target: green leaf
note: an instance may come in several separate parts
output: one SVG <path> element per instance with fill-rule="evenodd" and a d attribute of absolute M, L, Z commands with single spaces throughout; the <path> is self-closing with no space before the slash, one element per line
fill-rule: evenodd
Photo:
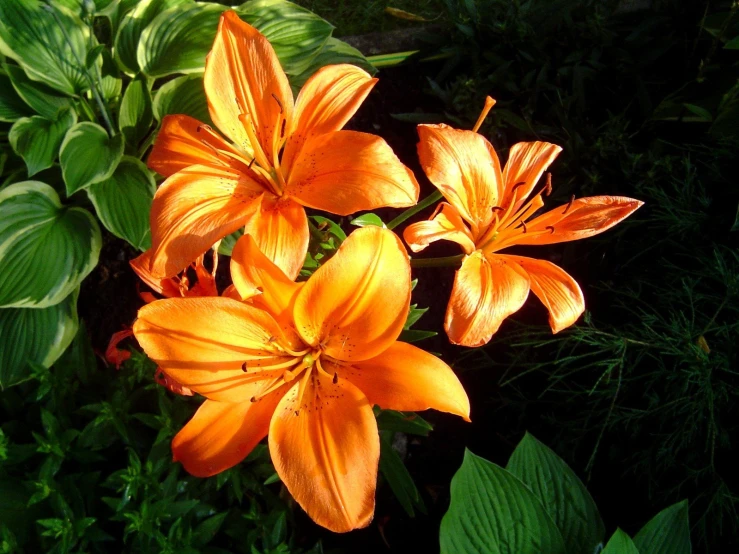
<path fill-rule="evenodd" d="M 124 94 L 120 108 L 118 125 L 126 140 L 131 146 L 136 147 L 149 130 L 153 119 L 152 108 L 152 100 L 145 78 L 139 77 L 129 83 Z"/>
<path fill-rule="evenodd" d="M 0 192 L 0 211 L 4 215 L 0 220 L 0 265 L 3 269 L 0 281 L 0 307 L 26 307 L 45 308 L 63 301 L 92 270 L 97 263 L 101 245 L 101 233 L 95 218 L 84 208 L 62 206 L 57 194 L 49 185 L 36 181 L 27 181 L 9 186 Z"/>
<path fill-rule="evenodd" d="M 152 174 L 138 158 L 125 156 L 121 161 L 110 178 L 89 187 L 87 192 L 103 225 L 113 234 L 126 240 L 136 248 L 143 251 L 150 247 L 151 241 L 149 221 L 149 215 L 156 186 Z"/>
<path fill-rule="evenodd" d="M 438 333 L 433 331 L 417 330 L 411 329 L 407 329 L 402 331 L 400 336 L 399 336 L 398 340 L 405 342 L 411 343 L 420 341 L 429 338 L 436 336 Z"/>
<path fill-rule="evenodd" d="M 23 308 L 0 308 L 0 389 L 15 385 L 30 378 L 31 374 L 29 363 L 36 363 L 48 368 L 58 359 L 74 338 L 78 327 L 78 318 L 76 308 L 78 291 L 74 291 L 60 303 L 43 309 Z"/>
<path fill-rule="evenodd" d="M 726 49 L 739 49 L 739 35 L 725 43 L 723 48 Z"/>
<path fill-rule="evenodd" d="M 701 121 L 706 122 L 710 122 L 714 120 L 710 112 L 706 109 L 702 107 L 692 104 L 687 103 L 683 103 L 683 106 L 689 111 L 699 117 Z"/>
<path fill-rule="evenodd" d="M 688 502 L 684 500 L 663 510 L 648 522 L 637 534 L 634 538 L 634 543 L 641 554 L 691 554 L 690 531 L 688 517 Z"/>
<path fill-rule="evenodd" d="M 175 6 L 192 3 L 192 0 L 141 0 L 134 9 L 127 13 L 121 20 L 115 40 L 114 47 L 116 61 L 124 70 L 133 74 L 140 70 L 137 59 L 137 51 L 140 38 L 144 28 L 148 25 L 162 12 Z"/>
<path fill-rule="evenodd" d="M 221 13 L 225 10 L 225 6 L 214 4 L 186 4 L 171 8 L 159 14 L 142 32 L 137 51 L 137 60 L 142 72 L 150 77 L 161 77 L 177 73 L 188 73 L 203 72 L 205 64 L 205 58 L 213 43 Z"/>
<path fill-rule="evenodd" d="M 193 533 L 193 541 L 196 546 L 204 546 L 213 540 L 213 539 L 218 532 L 229 512 L 224 512 L 215 515 L 205 520 L 196 527 Z"/>
<path fill-rule="evenodd" d="M 386 226 L 380 218 L 380 217 L 373 213 L 366 213 L 350 221 L 352 225 L 360 227 L 371 226 L 375 226 L 384 228 Z"/>
<path fill-rule="evenodd" d="M 81 65 L 84 61 L 90 41 L 95 42 L 88 28 L 77 15 L 68 9 L 57 4 L 47 9 L 45 4 L 38 0 L 14 0 L 0 2 L 0 52 L 18 62 L 32 80 L 42 82 L 54 89 L 70 95 L 78 94 L 89 87 Z"/>
<path fill-rule="evenodd" d="M 600 554 L 640 554 L 636 546 L 630 537 L 620 529 L 617 529 L 610 539 L 605 547 Z"/>
<path fill-rule="evenodd" d="M 334 37 L 329 37 L 321 50 L 316 57 L 313 58 L 310 64 L 302 73 L 292 76 L 290 80 L 291 84 L 296 87 L 302 87 L 305 82 L 319 69 L 327 65 L 347 63 L 360 67 L 372 75 L 376 73 L 377 69 L 364 57 L 360 51 L 346 43 Z"/>
<path fill-rule="evenodd" d="M 202 122 L 212 125 L 205 94 L 202 75 L 185 75 L 177 78 L 165 84 L 156 92 L 153 103 L 153 112 L 156 119 L 160 122 L 166 115 L 175 114 L 183 114 L 188 115 Z"/>
<path fill-rule="evenodd" d="M 410 517 L 414 517 L 415 514 L 414 507 L 418 509 L 422 512 L 425 512 L 425 507 L 420 495 L 414 483 L 412 478 L 402 460 L 393 449 L 391 444 L 385 436 L 381 435 L 380 440 L 381 454 L 380 452 L 379 470 L 387 481 L 391 489 L 403 508 Z"/>
<path fill-rule="evenodd" d="M 89 69 L 94 67 L 97 60 L 101 55 L 106 48 L 106 45 L 98 45 L 88 51 L 85 60 L 85 67 Z"/>
<path fill-rule="evenodd" d="M 235 232 L 227 236 L 222 239 L 218 249 L 219 254 L 230 256 L 232 255 L 232 251 L 237 241 L 243 234 L 243 229 L 240 229 Z"/>
<path fill-rule="evenodd" d="M 256 28 L 269 40 L 276 52 L 284 71 L 291 75 L 297 75 L 306 71 L 327 42 L 334 28 L 330 23 L 308 10 L 293 3 L 282 0 L 253 0 L 241 5 L 237 10 L 241 18 Z"/>
<path fill-rule="evenodd" d="M 23 70 L 19 66 L 6 65 L 5 69 L 11 82 L 13 87 L 23 101 L 34 111 L 38 114 L 48 119 L 55 120 L 61 110 L 74 107 L 74 102 L 72 98 L 61 94 L 54 90 L 38 82 L 30 80 Z"/>
<path fill-rule="evenodd" d="M 95 123 L 89 122 L 83 122 L 75 125 L 67 133 L 61 146 L 60 153 L 60 160 L 62 172 L 68 197 L 79 190 L 109 178 L 113 173 L 123 154 L 124 146 L 123 136 L 119 134 L 111 138 L 103 127 Z"/>
<path fill-rule="evenodd" d="M 527 432 L 509 459 L 506 469 L 516 476 L 532 490 L 555 522 L 564 539 L 568 554 L 592 554 L 605 537 L 605 528 L 594 501 L 581 481 L 566 463 L 553 451 Z"/>
<path fill-rule="evenodd" d="M 14 122 L 20 118 L 32 115 L 31 111 L 24 101 L 20 97 L 13 87 L 10 79 L 7 75 L 0 73 L 0 122 Z"/>
<path fill-rule="evenodd" d="M 422 436 L 427 436 L 433 430 L 433 426 L 416 413 L 405 413 L 392 410 L 381 410 L 377 415 L 377 422 L 378 428 L 382 431 L 404 432 L 404 433 Z"/>
<path fill-rule="evenodd" d="M 451 506 L 442 520 L 440 534 L 441 554 L 564 554 L 566 550 L 563 540 L 554 522 L 531 490 L 513 475 L 504 469 L 467 451 L 461 467 L 452 479 L 451 488 Z"/>
<path fill-rule="evenodd" d="M 44 169 L 51 167 L 56 158 L 65 135 L 76 122 L 76 113 L 70 109 L 60 112 L 56 120 L 50 120 L 40 116 L 19 119 L 13 125 L 8 136 L 9 141 L 15 152 L 22 157 L 27 167 L 29 177 Z"/>

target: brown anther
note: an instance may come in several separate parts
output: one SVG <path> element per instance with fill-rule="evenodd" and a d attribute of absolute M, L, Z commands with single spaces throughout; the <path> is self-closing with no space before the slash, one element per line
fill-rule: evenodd
<path fill-rule="evenodd" d="M 248 169 L 252 169 L 251 168 L 254 163 L 256 158 L 253 158 L 248 165 Z"/>
<path fill-rule="evenodd" d="M 332 379 L 333 384 L 337 384 L 338 382 L 338 373 L 334 373 L 333 380 Z"/>
<path fill-rule="evenodd" d="M 555 230 L 553 226 L 547 226 L 544 228 L 550 230 L 551 234 L 554 234 Z"/>
<path fill-rule="evenodd" d="M 286 119 L 283 119 L 282 122 L 280 134 L 280 139 L 284 138 L 286 125 Z"/>
<path fill-rule="evenodd" d="M 552 180 L 551 173 L 547 171 L 546 178 L 546 188 L 544 193 L 547 197 L 551 194 L 552 190 Z"/>
<path fill-rule="evenodd" d="M 299 414 L 299 410 L 295 410 L 294 413 L 295 416 L 298 416 Z"/>
<path fill-rule="evenodd" d="M 570 200 L 562 214 L 563 215 L 565 215 L 568 211 L 572 205 L 575 199 L 575 195 L 573 194 L 570 199 Z"/>
<path fill-rule="evenodd" d="M 519 182 L 515 184 L 514 185 L 511 190 L 511 194 L 514 194 L 517 189 L 522 186 L 526 185 L 526 182 Z"/>
<path fill-rule="evenodd" d="M 283 112 L 283 106 L 279 99 L 278 98 L 275 93 L 271 93 L 271 95 L 277 103 L 280 109 L 280 114 L 284 113 Z"/>
<path fill-rule="evenodd" d="M 525 222 L 523 221 L 521 221 L 521 224 L 523 228 L 523 233 L 527 233 L 527 227 Z"/>
<path fill-rule="evenodd" d="M 256 396 L 252 396 L 250 400 L 250 402 L 255 403 L 257 400 Z"/>
<path fill-rule="evenodd" d="M 270 344 L 277 340 L 275 336 L 270 336 L 268 340 L 269 345 Z"/>
<path fill-rule="evenodd" d="M 499 206 L 495 206 L 490 209 L 494 212 L 503 212 L 504 210 L 505 209 Z"/>
<path fill-rule="evenodd" d="M 245 374 L 248 370 L 247 365 L 247 362 L 244 362 L 241 367 L 242 370 Z"/>

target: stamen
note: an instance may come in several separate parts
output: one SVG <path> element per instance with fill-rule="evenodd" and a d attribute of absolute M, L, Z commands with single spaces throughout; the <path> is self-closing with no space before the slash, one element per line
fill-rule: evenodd
<path fill-rule="evenodd" d="M 525 221 L 521 221 L 521 224 L 523 228 L 523 233 L 527 233 L 527 227 Z"/>
<path fill-rule="evenodd" d="M 252 165 L 253 165 L 256 159 L 257 158 L 252 158 L 252 159 L 249 163 L 247 167 L 249 168 L 247 169 L 252 169 Z"/>
<path fill-rule="evenodd" d="M 282 121 L 280 135 L 280 139 L 283 139 L 285 134 L 286 123 L 286 119 L 283 119 Z"/>
<path fill-rule="evenodd" d="M 482 124 L 487 115 L 496 102 L 496 101 L 489 96 L 486 96 L 485 103 L 483 109 L 475 125 L 472 130 L 473 132 L 477 132 Z"/>
<path fill-rule="evenodd" d="M 250 402 L 254 403 L 285 385 L 285 383 L 281 376 L 280 376 L 268 387 L 260 393 L 250 398 Z"/>
<path fill-rule="evenodd" d="M 562 214 L 563 215 L 565 215 L 569 210 L 573 203 L 575 199 L 575 195 L 573 194 L 570 199 L 570 200 Z"/>
<path fill-rule="evenodd" d="M 203 139 L 199 141 L 204 145 L 212 149 L 216 157 L 220 157 L 219 154 L 220 150 Z"/>
<path fill-rule="evenodd" d="M 551 173 L 547 171 L 546 178 L 546 187 L 544 193 L 547 197 L 551 194 L 552 190 L 552 180 Z"/>
<path fill-rule="evenodd" d="M 515 184 L 514 185 L 511 190 L 511 194 L 513 195 L 518 188 L 525 185 L 526 184 L 525 180 L 524 182 L 519 182 Z"/>
<path fill-rule="evenodd" d="M 281 102 L 278 98 L 275 93 L 271 93 L 271 95 L 277 103 L 280 109 L 280 114 L 283 114 L 283 106 Z"/>
<path fill-rule="evenodd" d="M 545 229 L 550 230 L 551 234 L 554 234 L 555 230 L 553 226 L 546 226 Z"/>
<path fill-rule="evenodd" d="M 248 371 L 247 362 L 243 362 L 241 368 L 244 373 L 247 373 Z"/>
<path fill-rule="evenodd" d="M 505 209 L 499 206 L 495 206 L 490 209 L 494 212 L 503 212 L 504 210 Z"/>
<path fill-rule="evenodd" d="M 338 373 L 334 373 L 333 380 L 332 379 L 333 384 L 337 384 L 338 382 Z"/>

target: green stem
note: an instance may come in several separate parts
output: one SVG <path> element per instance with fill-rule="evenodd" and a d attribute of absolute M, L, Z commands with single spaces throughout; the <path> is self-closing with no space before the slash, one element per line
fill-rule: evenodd
<path fill-rule="evenodd" d="M 142 159 L 148 148 L 152 145 L 156 138 L 159 131 L 159 129 L 157 126 L 148 136 L 144 142 L 139 149 L 138 154 L 138 158 Z"/>
<path fill-rule="evenodd" d="M 459 266 L 465 255 L 466 254 L 459 254 L 459 255 L 444 257 L 417 259 L 411 259 L 410 263 L 412 267 L 416 268 L 433 267 L 454 267 Z"/>
<path fill-rule="evenodd" d="M 434 192 L 423 200 L 410 208 L 409 208 L 402 213 L 387 224 L 387 228 L 392 230 L 393 229 L 414 215 L 442 198 L 442 194 L 438 191 Z"/>
<path fill-rule="evenodd" d="M 325 242 L 325 237 L 323 234 L 309 218 L 307 218 L 308 222 L 309 230 L 312 237 L 320 243 Z"/>

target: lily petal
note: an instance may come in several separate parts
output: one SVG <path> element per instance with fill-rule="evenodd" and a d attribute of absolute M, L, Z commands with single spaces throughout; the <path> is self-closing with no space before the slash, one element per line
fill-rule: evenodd
<path fill-rule="evenodd" d="M 549 312 L 549 321 L 551 329 L 555 334 L 573 324 L 584 311 L 585 307 L 583 294 L 577 282 L 561 268 L 551 262 L 518 256 L 500 255 L 499 258 L 504 258 L 520 265 L 528 274 L 532 291 L 542 302 Z"/>
<path fill-rule="evenodd" d="M 418 153 L 421 164 L 429 179 L 458 211 L 463 218 L 476 227 L 485 227 L 492 219 L 492 208 L 498 206 L 503 193 L 503 180 L 498 157 L 491 144 L 480 134 L 465 130 L 458 130 L 443 124 L 437 125 L 418 125 L 419 140 Z"/>
<path fill-rule="evenodd" d="M 193 165 L 202 165 L 219 167 L 223 166 L 245 172 L 246 166 L 232 157 L 217 153 L 217 150 L 234 152 L 231 146 L 212 130 L 206 132 L 207 125 L 187 115 L 168 115 L 163 118 L 161 127 L 147 162 L 148 166 L 163 176 L 168 177 L 181 170 Z"/>
<path fill-rule="evenodd" d="M 148 286 L 156 292 L 166 297 L 177 297 L 181 296 L 180 288 L 177 285 L 171 278 L 158 278 L 152 275 L 150 270 L 151 264 L 151 258 L 152 250 L 149 249 L 129 262 L 132 268 L 139 278 Z"/>
<path fill-rule="evenodd" d="M 450 204 L 442 202 L 438 206 L 435 212 L 429 220 L 418 222 L 408 226 L 404 231 L 403 236 L 410 249 L 414 252 L 420 252 L 433 242 L 440 240 L 449 240 L 457 243 L 462 247 L 466 254 L 472 253 L 476 248 L 469 230 L 456 209 Z"/>
<path fill-rule="evenodd" d="M 480 346 L 487 343 L 500 326 L 505 318 L 519 310 L 526 300 L 529 292 L 529 281 L 524 272 L 515 264 L 511 264 L 499 256 L 485 256 L 478 250 L 466 257 L 456 275 L 445 319 L 445 329 L 449 338 L 452 343 L 467 346 Z"/>
<path fill-rule="evenodd" d="M 194 259 L 208 250 L 218 240 L 244 226 L 259 207 L 259 200 L 264 192 L 263 187 L 243 174 L 232 170 L 196 165 L 182 170 L 168 178 L 157 191 L 154 198 L 150 215 L 152 239 L 152 257 L 150 270 L 153 277 L 158 278 L 170 277 L 187 267 Z"/>
<path fill-rule="evenodd" d="M 391 231 L 377 227 L 366 227 L 354 231 L 344 242 L 334 256 L 314 273 L 296 297 L 293 313 L 296 329 L 307 343 L 314 346 L 323 345 L 327 356 L 346 361 L 364 360 L 378 355 L 389 347 L 400 334 L 408 312 L 411 291 L 409 259 L 404 247 L 396 235 Z"/>
<path fill-rule="evenodd" d="M 643 205 L 641 201 L 625 197 L 611 196 L 598 196 L 576 199 L 568 206 L 564 205 L 554 209 L 534 219 L 528 223 L 527 233 L 516 236 L 512 243 L 522 245 L 527 244 L 540 245 L 558 243 L 586 238 L 604 232 L 622 221 Z"/>
<path fill-rule="evenodd" d="M 189 422 L 177 433 L 172 442 L 174 461 L 180 461 L 189 474 L 199 477 L 209 477 L 232 467 L 242 461 L 268 432 L 271 417 L 281 395 L 271 394 L 253 403 L 249 402 L 230 403 L 205 400 Z"/>
<path fill-rule="evenodd" d="M 365 71 L 351 64 L 338 64 L 323 67 L 311 76 L 302 88 L 297 98 L 293 120 L 293 127 L 289 133 L 290 137 L 287 141 L 282 159 L 282 168 L 289 174 L 293 159 L 307 139 L 313 136 L 340 130 L 355 113 L 377 81 Z"/>
<path fill-rule="evenodd" d="M 303 265 L 306 255 L 310 237 L 307 217 L 304 209 L 300 204 L 289 198 L 280 198 L 265 195 L 257 213 L 246 223 L 244 233 L 252 235 L 260 250 L 291 279 L 296 279 Z"/>
<path fill-rule="evenodd" d="M 226 402 L 244 402 L 264 391 L 273 379 L 282 374 L 283 370 L 243 371 L 244 361 L 252 368 L 289 361 L 280 349 L 281 342 L 293 348 L 300 348 L 284 336 L 277 322 L 264 311 L 229 298 L 213 297 L 166 299 L 154 302 L 141 308 L 133 327 L 134 335 L 149 357 L 168 375 L 181 384 L 211 399 Z"/>
<path fill-rule="evenodd" d="M 242 21 L 234 11 L 225 11 L 221 18 L 214 43 L 206 61 L 204 85 L 212 120 L 229 139 L 246 152 L 259 146 L 251 144 L 239 116 L 245 114 L 252 118 L 256 137 L 269 160 L 274 159 L 273 140 L 275 133 L 280 133 L 279 125 L 284 118 L 290 124 L 294 102 L 292 93 L 287 78 L 271 45 L 266 38 L 253 27 Z"/>
<path fill-rule="evenodd" d="M 510 150 L 508 160 L 503 171 L 503 178 L 505 185 L 505 197 L 501 203 L 502 207 L 507 207 L 509 203 L 515 200 L 514 211 L 518 209 L 528 197 L 545 171 L 562 150 L 560 146 L 544 142 L 523 142 L 515 144 Z M 514 192 L 515 185 L 519 185 Z"/>
<path fill-rule="evenodd" d="M 259 248 L 251 235 L 244 235 L 237 242 L 233 250 L 231 260 L 231 273 L 234 285 L 242 300 L 250 299 L 253 304 L 268 311 L 275 319 L 280 320 L 287 315 L 291 315 L 290 310 L 296 294 L 305 283 L 295 283 L 285 275 L 283 271 L 264 255 Z"/>
<path fill-rule="evenodd" d="M 315 137 L 307 141 L 295 161 L 288 179 L 286 191 L 303 205 L 341 215 L 383 207 L 405 207 L 414 205 L 418 201 L 419 186 L 412 172 L 403 165 L 386 142 L 378 136 L 352 131 L 338 131 Z"/>
<path fill-rule="evenodd" d="M 437 357 L 417 347 L 401 342 L 396 342 L 381 354 L 371 359 L 349 365 L 326 363 L 323 368 L 330 374 L 336 372 L 339 380 L 346 378 L 361 390 L 367 397 L 370 403 L 378 405 L 382 408 L 404 411 L 419 411 L 429 409 L 434 409 L 458 415 L 469 421 L 470 404 L 467 395 L 457 377 L 449 366 Z"/>
<path fill-rule="evenodd" d="M 314 375 L 299 402 L 297 384 L 284 396 L 276 410 L 269 429 L 269 449 L 276 471 L 293 497 L 316 523 L 335 532 L 344 532 L 367 526 L 373 518 L 379 453 L 379 435 L 371 406 L 364 394 L 347 380 L 339 380 L 336 384 L 324 376 Z"/>

